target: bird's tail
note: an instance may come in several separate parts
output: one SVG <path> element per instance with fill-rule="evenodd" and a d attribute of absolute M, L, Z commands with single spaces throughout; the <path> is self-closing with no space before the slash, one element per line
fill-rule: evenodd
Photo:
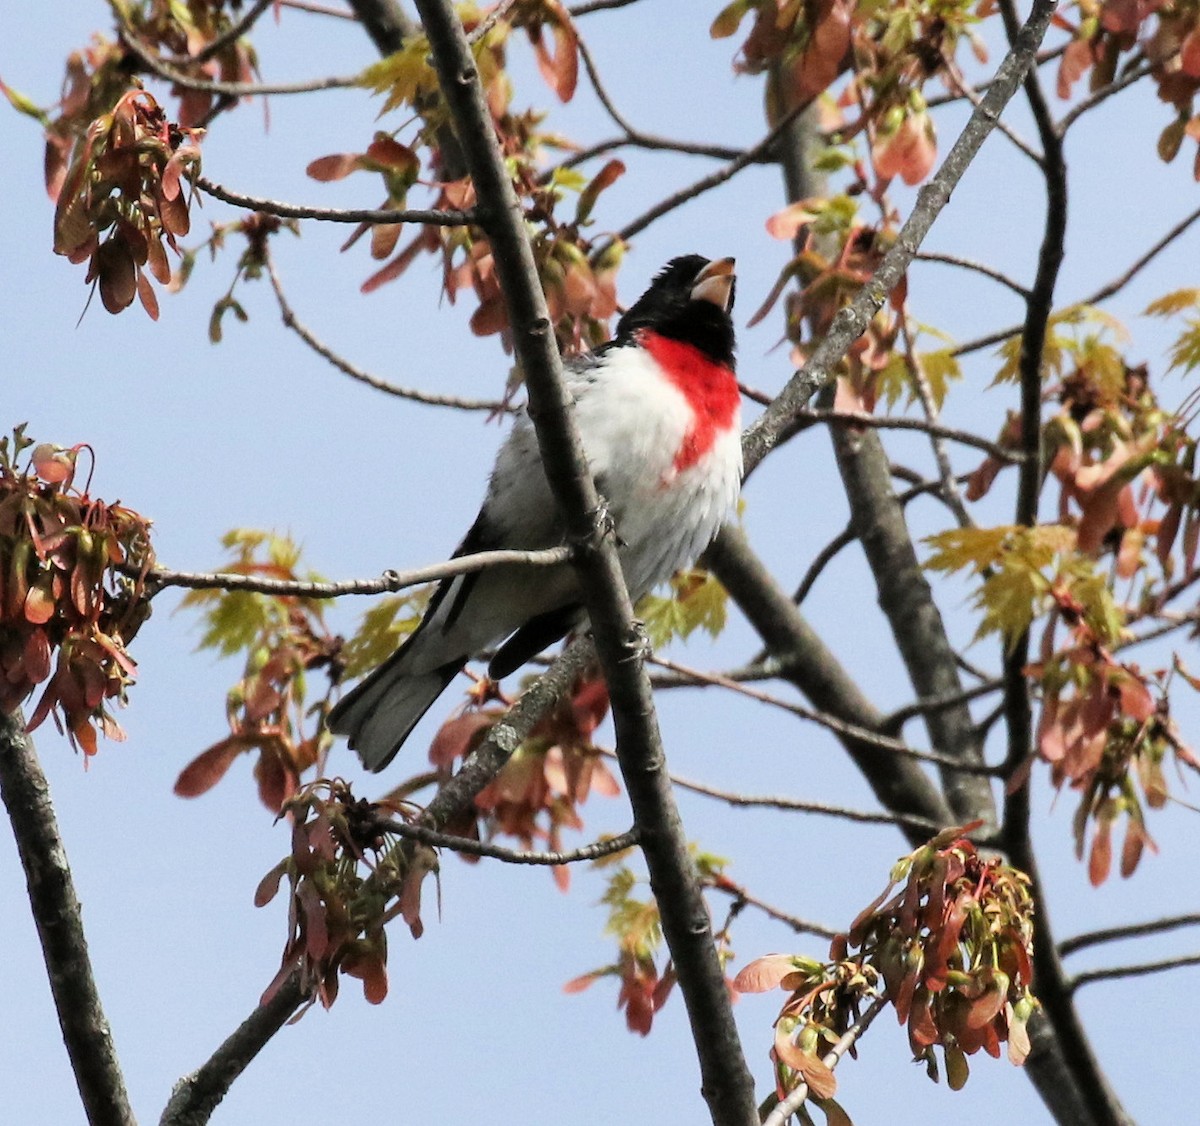
<path fill-rule="evenodd" d="M 467 661 L 465 655 L 426 672 L 408 672 L 404 658 L 407 654 L 402 648 L 342 698 L 329 714 L 328 727 L 334 733 L 348 736 L 349 747 L 355 749 L 367 770 L 379 771 L 389 763 L 418 722 Z"/>

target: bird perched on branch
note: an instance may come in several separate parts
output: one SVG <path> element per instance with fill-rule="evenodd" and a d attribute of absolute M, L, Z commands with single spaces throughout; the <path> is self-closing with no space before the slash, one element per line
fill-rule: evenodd
<path fill-rule="evenodd" d="M 671 260 L 618 322 L 615 338 L 592 353 L 566 362 L 564 373 L 581 439 L 596 486 L 615 522 L 620 561 L 631 598 L 635 600 L 700 556 L 735 505 L 741 478 L 740 401 L 734 370 L 734 330 L 730 316 L 735 290 L 734 260 L 689 255 Z M 487 670 L 494 679 L 503 677 L 587 620 L 573 566 L 566 563 L 536 569 L 511 563 L 441 581 L 420 624 L 391 657 L 345 696 L 329 715 L 330 730 L 347 736 L 368 770 L 380 770 L 390 761 L 416 724 L 470 658 L 499 645 Z M 498 454 L 482 509 L 454 556 L 501 548 L 533 550 L 563 544 L 565 530 L 542 466 L 532 423 L 522 412 Z"/>

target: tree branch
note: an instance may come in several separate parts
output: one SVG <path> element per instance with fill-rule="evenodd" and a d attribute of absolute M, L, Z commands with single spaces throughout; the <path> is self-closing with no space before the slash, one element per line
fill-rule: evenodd
<path fill-rule="evenodd" d="M 501 549 L 461 556 L 431 566 L 403 571 L 387 571 L 377 579 L 334 582 L 311 582 L 275 579 L 237 573 L 208 573 L 180 572 L 157 566 L 148 572 L 147 579 L 155 594 L 162 588 L 171 586 L 191 589 L 216 589 L 308 598 L 332 598 L 347 595 L 373 595 L 394 592 L 413 586 L 458 575 L 475 573 L 494 566 L 516 564 L 535 566 L 554 566 L 569 560 L 573 556 L 570 547 L 559 547 L 530 551 Z"/>
<path fill-rule="evenodd" d="M 472 807 L 474 798 L 495 777 L 545 713 L 566 694 L 595 657 L 591 643 L 583 639 L 570 645 L 519 697 L 503 718 L 494 725 L 452 779 L 440 790 L 420 816 L 419 824 L 437 830 Z M 299 973 L 292 973 L 266 1003 L 262 1002 L 204 1065 L 178 1083 L 159 1126 L 204 1126 L 234 1080 L 268 1041 L 306 1000 Z"/>
<path fill-rule="evenodd" d="M 1140 923 L 1128 924 L 1084 933 L 1062 941 L 1058 945 L 1059 954 L 1064 957 L 1084 949 L 1099 944 L 1162 933 L 1171 930 L 1200 924 L 1200 914 L 1191 913 L 1161 918 Z"/>
<path fill-rule="evenodd" d="M 446 226 L 460 226 L 478 223 L 478 218 L 473 210 L 399 209 L 384 208 L 342 209 L 293 204 L 235 192 L 201 175 L 195 181 L 195 187 L 208 195 L 234 206 L 283 218 L 312 219 L 326 222 L 382 225 L 409 222 Z"/>
<path fill-rule="evenodd" d="M 1189 966 L 1200 965 L 1200 953 L 1196 953 L 1157 961 L 1119 966 L 1083 972 L 1069 979 L 1068 988 L 1072 994 L 1085 985 L 1100 981 L 1114 980 L 1127 977 L 1144 976 Z"/>
<path fill-rule="evenodd" d="M 705 902 L 671 791 L 648 678 L 640 657 L 644 642 L 635 625 L 612 531 L 606 526 L 562 380 L 561 364 L 522 213 L 500 151 L 485 96 L 465 34 L 449 0 L 416 0 L 430 46 L 441 89 L 456 123 L 464 158 L 486 212 L 485 223 L 506 302 L 516 355 L 526 380 L 532 419 L 548 480 L 565 522 L 569 541 L 582 545 L 577 565 L 590 622 L 612 701 L 619 759 L 667 942 L 690 1019 L 702 1077 L 702 1090 L 714 1122 L 723 1126 L 757 1126 L 753 1082 L 743 1056 Z"/>
<path fill-rule="evenodd" d="M 876 415 L 866 412 L 804 407 L 796 413 L 797 422 L 831 422 L 871 429 L 889 429 L 917 431 L 934 437 L 945 438 L 982 451 L 1006 464 L 1017 464 L 1023 459 L 1024 455 L 964 430 L 945 426 L 935 421 L 924 419 Z"/>
<path fill-rule="evenodd" d="M 689 677 L 693 683 L 720 687 L 776 708 L 823 727 L 836 734 L 850 737 L 863 746 L 869 746 L 890 754 L 907 756 L 917 760 L 957 767 L 963 766 L 960 761 L 952 756 L 918 750 L 897 737 L 883 734 L 842 720 L 834 716 L 784 700 L 719 673 L 709 673 L 657 656 L 649 658 L 650 663 Z M 982 774 L 995 774 L 995 769 L 979 764 L 969 768 L 971 772 Z M 974 697 L 966 693 L 958 693 L 953 702 L 960 703 Z"/>
<path fill-rule="evenodd" d="M 494 414 L 510 413 L 514 408 L 504 401 L 472 399 L 423 391 L 419 389 L 402 387 L 377 377 L 353 364 L 324 344 L 296 315 L 287 297 L 275 266 L 274 257 L 267 245 L 263 256 L 269 280 L 276 297 L 284 325 L 296 333 L 307 346 L 336 368 L 351 378 L 386 394 L 424 404 L 464 410 L 479 410 Z"/>
<path fill-rule="evenodd" d="M 798 934 L 808 934 L 827 939 L 833 939 L 841 932 L 827 926 L 806 920 L 782 910 L 751 894 L 742 886 L 725 877 L 710 881 L 707 886 L 712 889 L 731 896 L 737 904 L 752 906 L 774 920 L 785 924 Z"/>
<path fill-rule="evenodd" d="M 298 974 L 293 974 L 232 1033 L 202 1066 L 177 1082 L 160 1119 L 160 1126 L 205 1126 L 233 1083 L 269 1041 L 287 1022 L 305 1001 Z"/>
<path fill-rule="evenodd" d="M 823 1058 L 823 1062 L 832 1069 L 836 1067 L 845 1054 L 862 1036 L 887 1003 L 885 998 L 877 997 L 857 1021 L 842 1035 L 834 1046 Z M 799 1111 L 808 1097 L 808 1083 L 801 1083 L 780 1101 L 764 1121 L 763 1126 L 786 1126 L 792 1115 Z"/>
<path fill-rule="evenodd" d="M 640 834 L 636 829 L 571 850 L 561 851 L 536 851 L 512 849 L 491 843 L 437 831 L 416 823 L 395 819 L 380 822 L 381 828 L 398 836 L 437 848 L 445 848 L 465 855 L 496 859 L 510 864 L 536 866 L 557 866 L 594 860 L 628 850 L 638 844 Z"/>
<path fill-rule="evenodd" d="M 1030 1025 L 1032 1050 L 1026 1066 L 1043 1100 L 1060 1123 L 1106 1125 L 1130 1122 L 1100 1067 L 1072 1001 L 1071 991 L 1056 948 L 1045 895 L 1030 837 L 1030 785 L 1028 781 L 1005 798 L 1004 833 L 1010 861 L 1028 875 L 1037 910 L 1033 957 L 1035 972 L 1033 989 L 1044 1007 Z M 1040 486 L 1042 360 L 1047 327 L 1064 250 L 1067 215 L 1067 176 L 1061 136 L 1057 133 L 1037 74 L 1030 72 L 1025 79 L 1025 93 L 1043 148 L 1047 203 L 1043 237 L 1027 306 L 1019 360 L 1021 424 L 1020 447 L 1026 456 L 1019 468 L 1015 521 L 1030 527 L 1037 523 Z M 1004 713 L 1008 729 L 1006 768 L 1014 772 L 1032 751 L 1032 712 L 1025 667 L 1029 657 L 1028 631 L 1007 648 L 1004 658 Z M 1017 36 L 1018 18 L 1014 0 L 1001 0 L 1000 10 L 1010 41 Z"/>
<path fill-rule="evenodd" d="M 676 152 L 687 155 L 699 155 L 727 161 L 735 161 L 744 157 L 744 150 L 727 146 L 679 141 L 648 134 L 634 127 L 617 109 L 601 79 L 590 50 L 583 39 L 578 37 L 578 51 L 592 86 L 601 105 L 617 127 L 624 135 L 623 143 L 648 150 Z"/>
<path fill-rule="evenodd" d="M 750 165 L 763 162 L 771 149 L 792 124 L 808 107 L 807 103 L 793 108 L 757 143 L 744 151 L 723 167 L 665 198 L 620 229 L 613 237 L 613 241 L 626 242 L 660 218 L 700 195 L 721 185 Z M 594 251 L 594 257 L 602 253 L 609 243 Z"/>
<path fill-rule="evenodd" d="M 1028 20 L 1001 65 L 993 81 L 937 172 L 919 191 L 917 203 L 873 277 L 834 318 L 827 334 L 772 404 L 746 433 L 743 448 L 747 476 L 777 443 L 796 415 L 828 379 L 830 372 L 868 325 L 902 275 L 937 217 L 1030 66 L 1056 6 L 1054 0 L 1035 0 Z"/>
<path fill-rule="evenodd" d="M 348 89 L 361 86 L 360 76 L 334 76 L 292 83 L 253 83 L 212 81 L 191 77 L 163 60 L 126 25 L 121 25 L 119 29 L 120 39 L 151 74 L 185 89 L 235 98 L 260 96 L 302 94 L 335 89 Z M 184 59 L 179 62 L 185 66 L 193 60 Z"/>
<path fill-rule="evenodd" d="M 897 826 L 918 831 L 926 839 L 941 829 L 942 825 L 927 818 L 855 809 L 827 803 L 774 795 L 754 795 L 737 793 L 708 785 L 673 773 L 671 777 L 674 784 L 684 790 L 719 800 L 733 807 L 765 808 L 791 812 L 800 812 L 832 817 L 862 824 Z"/>
<path fill-rule="evenodd" d="M 257 21 L 273 4 L 276 0 L 258 0 L 237 20 L 224 31 L 188 60 L 193 63 L 202 64 L 208 61 L 249 32 Z"/>
<path fill-rule="evenodd" d="M 820 711 L 857 728 L 880 735 L 883 718 L 814 631 L 751 548 L 740 528 L 728 525 L 706 552 L 705 559 L 771 652 L 781 661 L 781 676 L 796 686 Z M 880 752 L 874 740 L 860 740 L 848 730 L 837 736 L 883 806 L 894 814 L 948 825 L 954 823 L 950 809 L 920 767 L 908 758 Z M 928 840 L 926 831 L 910 830 L 905 834 L 915 846 Z"/>
<path fill-rule="evenodd" d="M 0 796 L 8 815 L 25 875 L 32 914 L 36 925 L 58 1019 L 85 1113 L 92 1126 L 135 1126 L 113 1040 L 94 979 L 79 904 L 50 797 L 48 784 L 20 713 L 0 713 Z"/>
<path fill-rule="evenodd" d="M 920 251 L 914 256 L 916 260 L 949 265 L 977 273 L 994 281 L 1008 289 L 1024 300 L 1028 298 L 1028 289 L 1001 271 L 987 264 L 958 255 L 932 251 Z"/>

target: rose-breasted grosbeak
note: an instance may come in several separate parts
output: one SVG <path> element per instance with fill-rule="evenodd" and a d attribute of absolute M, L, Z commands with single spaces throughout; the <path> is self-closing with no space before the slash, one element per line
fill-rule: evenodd
<path fill-rule="evenodd" d="M 568 361 L 564 372 L 591 473 L 615 523 L 621 563 L 631 598 L 636 599 L 693 561 L 706 548 L 736 503 L 741 476 L 740 401 L 734 371 L 734 261 L 690 255 L 673 259 L 619 321 L 615 338 L 591 354 Z M 582 623 L 586 616 L 573 567 L 566 564 L 536 569 L 509 564 L 441 581 L 420 624 L 396 652 L 342 699 L 329 715 L 330 730 L 347 736 L 369 770 L 383 769 L 419 720 L 470 658 L 497 645 L 488 674 L 500 679 Z M 532 424 L 522 412 L 499 452 L 482 509 L 455 556 L 498 548 L 539 549 L 563 543 L 563 526 L 543 471 Z"/>

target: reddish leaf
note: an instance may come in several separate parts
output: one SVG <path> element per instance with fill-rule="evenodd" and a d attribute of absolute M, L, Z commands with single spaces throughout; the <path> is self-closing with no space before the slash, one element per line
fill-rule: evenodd
<path fill-rule="evenodd" d="M 785 978 L 796 971 L 795 959 L 792 955 L 782 954 L 774 954 L 758 958 L 743 967 L 733 980 L 733 988 L 740 993 L 753 993 L 764 992 L 778 987 Z"/>
<path fill-rule="evenodd" d="M 936 159 L 936 140 L 932 121 L 925 112 L 909 113 L 895 132 L 885 137 L 877 138 L 872 147 L 872 158 L 879 176 L 887 180 L 898 175 L 909 187 L 918 184 L 929 174 Z"/>
<path fill-rule="evenodd" d="M 272 901 L 278 892 L 281 881 L 285 872 L 286 862 L 282 862 L 271 869 L 262 879 L 256 889 L 253 902 L 256 907 L 263 907 Z"/>
<path fill-rule="evenodd" d="M 182 237 L 187 235 L 190 229 L 190 217 L 187 204 L 184 198 L 181 194 L 174 199 L 160 199 L 158 206 L 159 215 L 163 228 L 169 235 Z"/>
<path fill-rule="evenodd" d="M 580 194 L 576 210 L 576 222 L 584 224 L 590 216 L 600 193 L 615 182 L 626 171 L 626 167 L 622 161 L 614 159 L 607 162 Z"/>
<path fill-rule="evenodd" d="M 159 317 L 159 307 L 156 295 L 147 275 L 139 268 L 136 273 L 137 293 L 143 307 L 152 320 L 157 321 Z"/>
<path fill-rule="evenodd" d="M 26 637 L 22 652 L 21 667 L 27 681 L 30 685 L 39 683 L 49 677 L 51 669 L 51 649 L 47 633 L 42 628 L 34 628 Z"/>
<path fill-rule="evenodd" d="M 457 760 L 464 758 L 503 713 L 496 709 L 486 709 L 466 713 L 451 719 L 442 725 L 434 737 L 429 750 L 429 761 L 436 767 L 449 770 Z"/>
<path fill-rule="evenodd" d="M 777 1029 L 774 1045 L 775 1052 L 780 1061 L 799 1073 L 807 1083 L 811 1094 L 817 1098 L 829 1098 L 836 1092 L 837 1080 L 832 1070 L 817 1055 L 802 1050 L 792 1042 L 789 1034 L 780 1024 Z"/>
<path fill-rule="evenodd" d="M 174 792 L 178 797 L 196 797 L 208 791 L 222 778 L 235 758 L 249 748 L 246 740 L 237 736 L 229 736 L 203 752 L 184 768 L 175 783 Z"/>
<path fill-rule="evenodd" d="M 113 314 L 121 312 L 132 303 L 137 293 L 136 266 L 128 244 L 120 238 L 110 238 L 99 247 L 93 259 L 93 267 L 98 278 L 102 302 L 107 311 Z"/>
<path fill-rule="evenodd" d="M 324 156 L 311 161 L 305 170 L 309 177 L 322 182 L 330 182 L 344 178 L 361 167 L 361 154 L 349 153 L 344 153 Z"/>
<path fill-rule="evenodd" d="M 1121 711 L 1127 716 L 1142 724 L 1155 714 L 1155 704 L 1148 688 L 1141 678 L 1131 673 L 1119 677 L 1117 684 L 1120 696 Z"/>
<path fill-rule="evenodd" d="M 562 990 L 566 993 L 573 994 L 584 991 L 602 977 L 610 976 L 612 972 L 611 967 L 600 970 L 592 971 L 579 976 L 565 983 Z"/>
<path fill-rule="evenodd" d="M 30 587 L 25 599 L 24 608 L 24 617 L 28 622 L 38 625 L 46 624 L 53 616 L 55 611 L 55 602 L 46 582 L 41 580 L 37 585 Z"/>
<path fill-rule="evenodd" d="M 1111 822 L 1107 817 L 1101 817 L 1098 821 L 1089 856 L 1088 875 L 1092 886 L 1099 886 L 1106 880 L 1110 872 L 1112 859 Z"/>
<path fill-rule="evenodd" d="M 392 281 L 401 276 L 424 247 L 420 239 L 416 239 L 393 260 L 370 277 L 360 286 L 360 291 L 365 294 L 372 292 L 388 282 Z"/>
<path fill-rule="evenodd" d="M 419 171 L 420 161 L 412 149 L 402 144 L 387 134 L 379 133 L 368 147 L 364 155 L 372 163 L 394 174 L 415 177 Z M 309 165 L 309 174 L 312 175 L 312 164 Z M 319 160 L 312 163 L 319 164 Z"/>

